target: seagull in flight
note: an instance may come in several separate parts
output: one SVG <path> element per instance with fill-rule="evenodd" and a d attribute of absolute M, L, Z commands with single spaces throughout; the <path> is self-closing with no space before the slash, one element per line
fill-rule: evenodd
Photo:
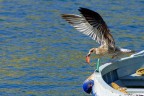
<path fill-rule="evenodd" d="M 61 14 L 62 18 L 64 19 L 76 29 L 80 32 L 90 37 L 98 43 L 101 45 L 97 48 L 91 48 L 86 56 L 86 61 L 89 65 L 90 61 L 90 56 L 92 53 L 96 54 L 96 57 L 98 58 L 97 65 L 97 69 L 96 69 L 98 72 L 99 68 L 100 58 L 105 57 L 116 58 L 124 56 L 133 54 L 134 52 L 133 50 L 121 48 L 116 46 L 115 43 L 113 36 L 111 34 L 109 29 L 107 25 L 103 19 L 100 15 L 100 14 L 96 12 L 86 8 L 81 8 L 81 7 L 77 10 L 79 10 L 81 15 L 69 14 Z"/>

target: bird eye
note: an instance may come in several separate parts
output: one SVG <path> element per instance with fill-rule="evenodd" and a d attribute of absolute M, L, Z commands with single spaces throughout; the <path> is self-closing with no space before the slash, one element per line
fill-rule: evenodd
<path fill-rule="evenodd" d="M 89 51 L 92 52 L 93 52 L 93 50 Z"/>

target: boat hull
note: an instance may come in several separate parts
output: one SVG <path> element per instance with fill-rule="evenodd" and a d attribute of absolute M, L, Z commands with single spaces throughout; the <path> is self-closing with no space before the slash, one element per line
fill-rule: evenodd
<path fill-rule="evenodd" d="M 93 96 L 144 96 L 144 76 L 138 76 L 136 73 L 136 71 L 140 68 L 144 68 L 144 51 L 142 51 L 138 53 L 130 56 L 130 57 L 123 58 L 115 62 L 109 63 L 103 64 L 105 65 L 100 66 L 100 72 L 94 72 L 94 84 L 92 90 L 92 92 Z M 113 82 L 114 82 L 121 86 L 127 89 L 128 94 L 123 93 L 117 90 L 116 90 L 109 85 Z"/>

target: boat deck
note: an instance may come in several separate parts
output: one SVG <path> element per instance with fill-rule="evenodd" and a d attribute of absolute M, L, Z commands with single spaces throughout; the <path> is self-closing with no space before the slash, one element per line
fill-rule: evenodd
<path fill-rule="evenodd" d="M 120 60 L 115 62 L 103 64 L 100 68 L 100 72 L 98 73 L 95 72 L 95 77 L 96 75 L 94 82 L 95 80 L 95 84 L 93 88 L 93 95 L 96 96 L 105 96 L 103 95 L 112 96 L 128 96 L 126 95 L 133 96 L 144 96 L 144 76 L 140 76 L 136 74 L 136 71 L 141 68 L 144 68 L 144 50 L 138 54 L 134 55 L 129 57 L 123 58 Z M 128 90 L 126 90 L 128 94 L 127 95 L 119 91 L 112 88 L 111 85 L 112 82 L 114 82 L 121 87 L 123 87 L 127 89 Z M 103 90 L 103 92 L 99 91 L 102 90 Z M 96 87 L 99 86 L 98 88 Z M 107 86 L 108 85 L 110 86 Z M 135 94 L 137 95 L 134 95 Z M 141 95 L 138 95 L 139 94 Z"/>
<path fill-rule="evenodd" d="M 144 91 L 144 76 L 140 76 L 135 73 L 134 74 L 126 76 L 119 78 L 120 79 L 114 82 L 116 83 L 122 87 L 126 88 L 128 93 L 143 93 Z"/>
<path fill-rule="evenodd" d="M 134 87 L 138 87 L 142 88 L 140 87 L 144 88 L 144 76 L 140 76 L 135 73 L 134 74 L 126 76 L 119 78 L 124 84 L 125 85 L 129 87 L 131 86 Z"/>

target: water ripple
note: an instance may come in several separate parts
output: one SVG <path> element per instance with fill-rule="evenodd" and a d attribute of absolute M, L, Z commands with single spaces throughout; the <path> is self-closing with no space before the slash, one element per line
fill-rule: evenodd
<path fill-rule="evenodd" d="M 86 0 L 38 0 L 0 0 L 1 9 L 0 14 L 0 74 L 0 95 L 3 96 L 86 96 L 82 89 L 82 83 L 94 70 L 95 57 L 92 57 L 92 67 L 85 63 L 85 56 L 90 48 L 98 46 L 97 44 L 88 37 L 78 32 L 61 18 L 59 14 L 66 13 L 79 14 L 77 10 L 80 7 L 84 7 L 89 8 L 95 10 L 101 14 L 108 25 L 118 45 L 122 47 L 133 49 L 139 51 L 144 49 L 143 43 L 144 39 L 143 24 L 144 26 L 144 17 L 143 13 L 144 7 L 144 2 L 141 0 L 122 1 L 104 0 L 106 1 L 96 0 L 89 0 L 89 2 Z M 106 63 L 106 60 L 101 61 Z"/>

